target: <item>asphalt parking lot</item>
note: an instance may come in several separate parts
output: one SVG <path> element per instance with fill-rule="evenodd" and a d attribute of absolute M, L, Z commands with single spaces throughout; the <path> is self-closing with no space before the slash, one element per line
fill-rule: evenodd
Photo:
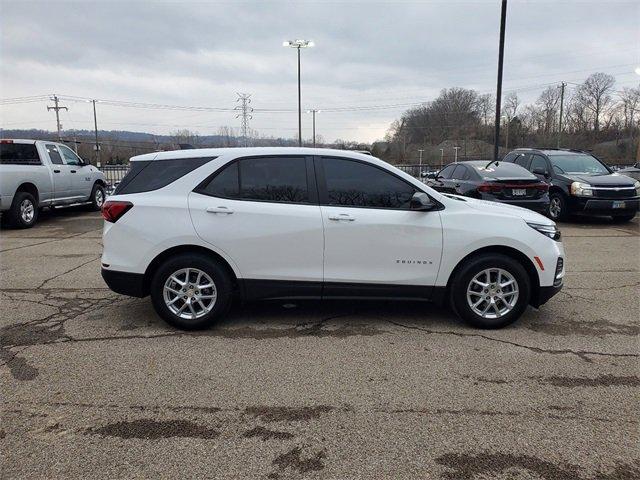
<path fill-rule="evenodd" d="M 477 331 L 460 324 L 450 312 L 422 303 L 265 304 L 234 307 L 228 320 L 214 329 L 194 334 L 173 330 L 156 317 L 148 299 L 131 299 L 109 292 L 99 275 L 102 219 L 98 214 L 71 209 L 45 214 L 33 230 L 1 230 L 0 327 L 1 425 L 2 478 L 296 478 L 557 479 L 606 480 L 640 478 L 639 389 L 640 236 L 639 219 L 622 226 L 602 220 L 561 224 L 568 257 L 565 289 L 539 311 L 530 309 L 518 323 L 501 331 Z"/>

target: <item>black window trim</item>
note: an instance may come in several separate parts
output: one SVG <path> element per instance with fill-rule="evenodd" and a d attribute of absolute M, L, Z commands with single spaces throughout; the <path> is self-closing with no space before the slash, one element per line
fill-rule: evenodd
<path fill-rule="evenodd" d="M 444 210 L 444 205 L 435 199 L 427 192 L 421 188 L 407 181 L 396 173 L 378 165 L 359 159 L 334 155 L 315 155 L 314 160 L 316 175 L 318 180 L 317 184 L 319 201 L 319 205 L 328 207 L 345 208 L 373 209 L 378 210 L 407 211 L 415 211 L 410 208 L 397 208 L 369 206 L 341 205 L 332 204 L 328 203 L 328 193 L 323 161 L 324 158 L 330 158 L 355 162 L 370 166 L 378 169 L 398 179 L 413 188 L 417 192 L 421 192 L 427 194 L 436 207 L 429 211 Z"/>
<path fill-rule="evenodd" d="M 237 201 L 266 203 L 296 205 L 318 205 L 318 189 L 314 172 L 313 156 L 302 154 L 273 154 L 261 155 L 260 154 L 238 157 L 226 163 L 208 176 L 193 189 L 193 193 L 204 195 L 209 197 Z M 205 190 L 206 186 L 216 177 L 233 164 L 238 163 L 242 160 L 253 159 L 256 158 L 303 158 L 305 161 L 305 167 L 307 182 L 308 201 L 302 202 L 279 201 L 269 200 L 252 199 L 239 197 L 230 197 L 219 195 L 213 195 Z M 239 188 L 241 184 L 241 169 L 238 164 L 238 176 Z"/>
<path fill-rule="evenodd" d="M 168 186 L 190 174 L 219 157 L 216 156 L 197 156 L 195 157 L 190 157 L 178 158 L 174 157 L 170 158 L 164 158 L 157 161 L 155 157 L 149 160 L 137 160 L 133 162 L 129 161 L 129 171 L 116 188 L 113 194 L 116 195 L 124 195 L 145 193 L 159 190 Z M 121 193 L 121 191 L 127 187 L 140 173 L 154 163 L 158 162 L 176 160 L 197 160 L 199 159 L 206 160 L 203 164 L 185 173 L 181 176 L 161 187 L 151 190 L 146 190 L 138 192 L 128 193 L 127 192 Z M 132 163 L 144 163 L 146 164 L 131 177 L 128 180 L 127 176 L 131 169 Z M 124 180 L 127 179 L 126 184 Z"/>

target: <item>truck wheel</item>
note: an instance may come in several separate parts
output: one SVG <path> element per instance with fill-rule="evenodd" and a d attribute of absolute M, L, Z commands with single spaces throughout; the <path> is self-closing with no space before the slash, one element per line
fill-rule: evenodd
<path fill-rule="evenodd" d="M 451 285 L 450 298 L 452 309 L 465 321 L 476 328 L 491 329 L 501 328 L 514 322 L 520 317 L 527 307 L 530 297 L 530 278 L 522 265 L 511 257 L 495 253 L 489 253 L 474 257 L 467 261 L 457 273 Z"/>
<path fill-rule="evenodd" d="M 39 211 L 37 203 L 33 195 L 27 192 L 17 192 L 14 197 L 9 214 L 9 218 L 12 225 L 18 228 L 30 228 L 36 223 Z"/>
<path fill-rule="evenodd" d="M 213 260 L 204 255 L 195 253 L 193 254 L 180 254 L 165 261 L 158 269 L 152 279 L 150 291 L 153 306 L 157 313 L 169 324 L 180 329 L 189 330 L 194 330 L 206 328 L 212 325 L 225 315 L 231 303 L 232 297 L 233 283 L 225 269 Z"/>
<path fill-rule="evenodd" d="M 100 211 L 105 201 L 106 196 L 104 187 L 97 183 L 93 187 L 90 198 L 91 203 L 90 206 L 91 210 L 96 211 Z"/>

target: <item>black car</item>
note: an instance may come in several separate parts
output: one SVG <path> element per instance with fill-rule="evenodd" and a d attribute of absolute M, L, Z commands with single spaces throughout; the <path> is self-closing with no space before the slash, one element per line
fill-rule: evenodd
<path fill-rule="evenodd" d="M 513 163 L 522 166 L 550 185 L 549 190 L 550 201 L 549 216 L 555 220 L 561 220 L 572 214 L 608 215 L 616 222 L 626 222 L 632 220 L 639 209 L 640 191 L 640 182 L 626 176 L 615 173 L 606 165 L 590 153 L 576 150 L 558 149 L 541 149 L 524 148 L 514 150 L 504 157 L 503 162 Z"/>
<path fill-rule="evenodd" d="M 467 161 L 449 164 L 431 178 L 427 184 L 438 191 L 509 204 L 527 208 L 543 213 L 547 213 L 549 206 L 548 185 L 525 169 L 512 163 L 485 161 Z"/>

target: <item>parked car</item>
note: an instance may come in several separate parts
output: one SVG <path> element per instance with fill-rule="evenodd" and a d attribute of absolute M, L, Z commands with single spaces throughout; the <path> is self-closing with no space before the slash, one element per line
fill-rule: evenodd
<path fill-rule="evenodd" d="M 81 203 L 89 203 L 95 210 L 100 210 L 104 202 L 106 182 L 104 176 L 97 168 L 87 164 L 68 147 L 62 144 L 48 141 L 35 140 L 1 139 L 0 144 L 0 210 L 4 218 L 18 228 L 30 228 L 36 223 L 40 208 Z"/>
<path fill-rule="evenodd" d="M 525 169 L 512 163 L 484 161 L 467 161 L 449 164 L 434 176 L 427 184 L 437 191 L 508 204 L 531 209 L 540 213 L 547 213 L 549 206 L 548 185 Z"/>
<path fill-rule="evenodd" d="M 592 154 L 578 150 L 521 148 L 511 152 L 504 157 L 503 162 L 515 163 L 529 170 L 539 178 L 550 184 L 549 193 L 550 199 L 549 216 L 555 220 L 563 220 L 572 214 L 603 215 L 611 216 L 615 222 L 627 222 L 633 219 L 639 209 L 640 193 L 640 182 L 619 173 L 614 173 L 611 169 Z"/>
<path fill-rule="evenodd" d="M 537 308 L 561 289 L 564 273 L 564 250 L 555 223 L 543 216 L 525 209 L 438 193 L 413 177 L 372 156 L 346 151 L 309 148 L 253 148 L 245 149 L 207 149 L 156 153 L 132 157 L 130 171 L 103 207 L 105 222 L 103 234 L 102 276 L 112 291 L 140 298 L 150 294 L 157 313 L 169 323 L 183 329 L 205 328 L 224 316 L 235 294 L 246 300 L 294 298 L 410 298 L 449 303 L 460 317 L 479 328 L 499 328 L 518 319 L 529 303 Z"/>
<path fill-rule="evenodd" d="M 628 176 L 636 180 L 640 180 L 640 164 L 638 163 L 637 163 L 633 165 L 628 167 L 626 167 L 619 170 L 618 169 L 618 173 Z"/>

